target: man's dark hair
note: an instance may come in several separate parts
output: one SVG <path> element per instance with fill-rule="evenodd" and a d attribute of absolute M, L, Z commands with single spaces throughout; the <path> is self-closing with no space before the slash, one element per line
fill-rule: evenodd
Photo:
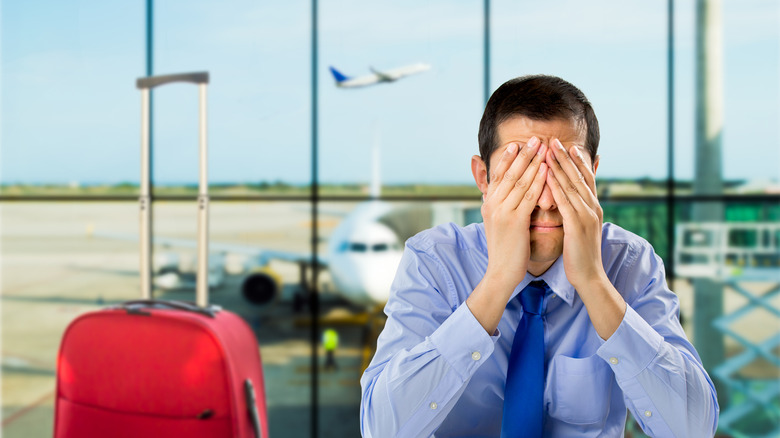
<path fill-rule="evenodd" d="M 499 87 L 491 96 L 486 106 L 480 123 L 478 137 L 480 154 L 487 167 L 489 179 L 489 160 L 492 153 L 499 147 L 497 129 L 502 122 L 514 116 L 521 116 L 537 121 L 549 121 L 558 119 L 573 120 L 582 128 L 586 130 L 586 148 L 590 154 L 591 160 L 595 160 L 600 137 L 597 119 L 590 103 L 584 94 L 577 87 L 559 77 L 544 75 L 531 75 L 511 79 Z"/>

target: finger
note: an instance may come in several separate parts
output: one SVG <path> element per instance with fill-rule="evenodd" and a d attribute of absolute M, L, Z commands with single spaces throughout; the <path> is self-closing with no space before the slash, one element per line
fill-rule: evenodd
<path fill-rule="evenodd" d="M 575 145 L 570 150 L 570 155 L 574 156 L 574 161 L 580 171 L 584 176 L 588 187 L 590 191 L 584 199 L 586 203 L 596 214 L 600 220 L 603 220 L 603 211 L 599 202 L 595 182 L 595 174 L 593 170 L 593 166 L 586 161 L 580 147 Z"/>
<path fill-rule="evenodd" d="M 517 153 L 520 148 L 520 145 L 516 143 L 510 143 L 504 151 L 499 160 L 493 167 L 489 176 L 488 189 L 486 199 L 492 195 L 501 179 L 506 171 L 513 162 Z"/>
<path fill-rule="evenodd" d="M 560 161 L 556 159 L 553 149 L 557 147 L 550 147 L 551 150 L 548 155 L 548 164 L 553 172 L 555 181 L 565 197 L 568 205 L 572 206 L 575 210 L 583 211 L 590 208 L 583 199 L 578 189 L 578 185 L 570 179 L 561 165 Z"/>
<path fill-rule="evenodd" d="M 557 207 L 564 219 L 564 227 L 567 221 L 576 215 L 576 212 L 569 199 L 563 190 L 556 177 L 556 171 L 552 168 L 548 168 L 546 181 L 549 186 Z"/>
<path fill-rule="evenodd" d="M 530 221 L 530 217 L 536 206 L 544 188 L 545 182 L 548 177 L 548 167 L 546 163 L 542 162 L 540 164 L 532 182 L 529 188 L 522 197 L 517 209 L 518 214 Z"/>
<path fill-rule="evenodd" d="M 544 158 L 547 150 L 547 146 L 543 144 L 538 147 L 538 151 L 534 156 L 520 179 L 516 181 L 507 195 L 504 201 L 507 208 L 515 209 L 527 198 L 533 198 L 534 206 L 541 193 L 539 189 L 534 198 L 534 193 L 530 193 L 533 188 L 534 183 L 542 166 L 547 167 L 544 163 Z"/>
<path fill-rule="evenodd" d="M 554 139 L 551 144 L 551 149 L 553 150 L 555 159 L 562 170 L 563 175 L 558 175 L 558 179 L 565 191 L 576 191 L 583 200 L 590 201 L 592 197 L 592 193 L 583 173 L 578 168 L 567 151 L 558 139 Z M 567 176 L 570 185 L 565 184 L 562 176 Z M 548 163 L 556 170 L 556 166 L 552 163 Z"/>
<path fill-rule="evenodd" d="M 584 176 L 587 184 L 595 198 L 597 198 L 597 194 L 595 180 L 595 175 L 590 164 L 585 159 L 584 155 L 581 150 L 581 147 L 575 145 L 570 150 L 570 156 L 573 156 L 573 160 L 579 170 Z"/>
<path fill-rule="evenodd" d="M 540 141 L 535 137 L 532 137 L 526 145 L 520 151 L 514 161 L 506 171 L 500 181 L 497 181 L 498 185 L 494 193 L 495 198 L 499 200 L 504 200 L 513 189 L 524 174 L 529 165 L 541 149 Z"/>

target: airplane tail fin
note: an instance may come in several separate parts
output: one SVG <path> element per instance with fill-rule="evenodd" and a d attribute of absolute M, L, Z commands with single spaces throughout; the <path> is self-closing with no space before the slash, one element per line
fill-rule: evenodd
<path fill-rule="evenodd" d="M 337 83 L 339 83 L 349 79 L 350 78 L 346 76 L 339 71 L 334 68 L 334 67 L 330 66 L 329 68 Z"/>

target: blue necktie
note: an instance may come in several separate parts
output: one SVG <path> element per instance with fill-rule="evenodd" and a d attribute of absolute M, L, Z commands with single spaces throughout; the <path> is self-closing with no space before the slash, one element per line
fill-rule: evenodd
<path fill-rule="evenodd" d="M 516 332 L 509 360 L 505 390 L 501 438 L 542 437 L 544 412 L 543 405 L 545 351 L 544 346 L 544 329 L 541 315 L 544 296 L 548 286 L 542 281 L 535 281 L 526 286 L 519 295 L 523 309 L 523 313 Z"/>

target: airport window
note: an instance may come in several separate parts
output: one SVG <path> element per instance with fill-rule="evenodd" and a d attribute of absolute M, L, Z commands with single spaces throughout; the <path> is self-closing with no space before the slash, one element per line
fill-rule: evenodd
<path fill-rule="evenodd" d="M 138 297 L 138 216 L 140 97 L 134 81 L 143 75 L 209 71 L 208 114 L 211 261 L 215 264 L 210 300 L 240 315 L 255 332 L 263 358 L 271 436 L 359 436 L 360 376 L 382 325 L 361 325 L 366 304 L 381 305 L 354 284 L 380 279 L 346 275 L 330 255 L 349 261 L 393 257 L 416 232 L 450 221 L 461 226 L 481 222 L 481 199 L 470 175 L 469 160 L 477 151 L 477 128 L 486 97 L 505 80 L 524 74 L 551 73 L 580 86 L 593 104 L 602 129 L 597 185 L 604 218 L 648 240 L 665 264 L 669 287 L 678 295 L 683 328 L 692 339 L 723 397 L 719 436 L 769 436 L 778 429 L 777 302 L 780 235 L 780 132 L 771 121 L 780 119 L 780 5 L 772 1 L 722 2 L 722 101 L 706 108 L 721 115 L 719 189 L 704 193 L 697 184 L 697 136 L 696 1 L 651 2 L 628 0 L 618 7 L 587 2 L 399 2 L 319 1 L 317 132 L 312 132 L 311 2 L 304 0 L 263 4 L 251 0 L 111 2 L 84 0 L 74 2 L 2 2 L 0 21 L 0 146 L 0 276 L 2 292 L 3 437 L 50 436 L 53 421 L 57 352 L 62 332 L 78 315 Z M 155 297 L 192 301 L 194 284 L 197 178 L 197 91 L 186 83 L 153 92 L 153 227 L 156 238 Z M 342 233 L 347 217 L 369 217 L 395 235 L 364 238 Z M 323 333 L 312 335 L 313 322 L 337 332 L 336 367 L 325 368 Z M 404 66 L 414 73 L 392 82 L 381 82 L 381 72 Z M 318 144 L 318 191 L 312 194 L 312 144 Z M 351 87 L 338 76 L 373 80 L 374 86 Z M 626 436 L 643 437 L 639 424 L 629 417 Z M 484 40 L 483 6 L 490 4 L 489 41 Z M 669 4 L 673 5 L 674 39 L 668 49 Z M 316 301 L 312 297 L 313 264 L 319 264 Z M 700 219 L 714 205 L 716 220 Z M 318 217 L 312 217 L 312 200 L 317 199 Z M 320 430 L 309 430 L 316 415 Z M 153 34 L 147 53 L 145 36 Z M 319 261 L 310 260 L 315 245 Z"/>

